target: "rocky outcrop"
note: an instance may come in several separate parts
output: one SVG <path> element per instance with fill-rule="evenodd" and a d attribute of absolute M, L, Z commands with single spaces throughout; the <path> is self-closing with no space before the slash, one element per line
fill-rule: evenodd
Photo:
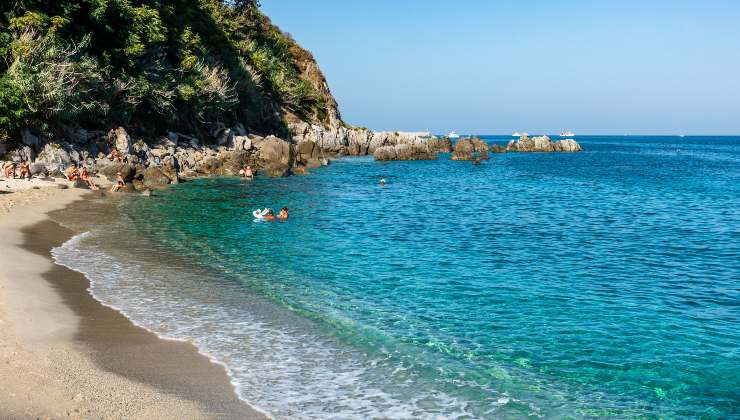
<path fill-rule="evenodd" d="M 452 156 L 452 160 L 474 160 L 478 158 L 483 159 L 487 159 L 489 158 L 488 154 L 489 148 L 487 143 L 478 138 L 460 138 L 455 144 Z"/>
<path fill-rule="evenodd" d="M 114 145 L 119 152 L 124 155 L 130 154 L 133 152 L 131 139 L 125 128 L 119 127 L 108 132 L 108 138 L 110 143 Z"/>
<path fill-rule="evenodd" d="M 514 152 L 578 152 L 583 151 L 581 147 L 574 139 L 566 139 L 554 142 L 547 136 L 536 137 L 530 138 L 526 136 L 522 136 L 520 139 L 510 141 L 507 146 L 506 150 Z"/>
<path fill-rule="evenodd" d="M 405 160 L 437 160 L 437 153 L 431 150 L 430 146 L 425 143 L 418 143 L 416 144 L 399 144 L 391 146 L 383 146 L 376 149 L 373 154 L 375 160 L 380 161 Z"/>

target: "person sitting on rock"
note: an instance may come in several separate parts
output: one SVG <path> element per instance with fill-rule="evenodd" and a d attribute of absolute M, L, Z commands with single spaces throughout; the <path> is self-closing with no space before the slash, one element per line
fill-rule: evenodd
<path fill-rule="evenodd" d="M 289 210 L 287 207 L 283 207 L 280 211 L 277 217 L 281 220 L 288 220 L 289 216 Z"/>
<path fill-rule="evenodd" d="M 69 181 L 75 181 L 80 178 L 79 177 L 79 172 L 77 168 L 76 164 L 72 163 L 70 167 L 68 168 L 66 172 L 66 176 Z"/>
<path fill-rule="evenodd" d="M 80 179 L 81 179 L 86 182 L 89 188 L 93 190 L 97 190 L 99 188 L 98 187 L 93 180 L 87 168 L 83 167 L 81 172 L 80 175 Z"/>
<path fill-rule="evenodd" d="M 20 176 L 21 179 L 26 178 L 27 180 L 31 180 L 31 175 L 30 166 L 27 161 L 22 161 L 19 168 Z"/>
<path fill-rule="evenodd" d="M 115 192 L 119 191 L 123 188 L 124 188 L 126 184 L 121 172 L 117 172 L 117 180 L 116 184 L 112 185 L 110 192 Z"/>
<path fill-rule="evenodd" d="M 113 160 L 117 160 L 120 162 L 124 161 L 123 160 L 123 157 L 116 147 L 113 147 L 113 148 L 110 155 Z"/>
<path fill-rule="evenodd" d="M 6 162 L 3 167 L 3 172 L 5 177 L 9 179 L 14 179 L 15 177 L 15 163 L 11 162 Z"/>

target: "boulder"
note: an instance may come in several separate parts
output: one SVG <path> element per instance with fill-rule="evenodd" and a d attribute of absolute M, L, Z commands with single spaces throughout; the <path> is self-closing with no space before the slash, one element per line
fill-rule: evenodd
<path fill-rule="evenodd" d="M 506 153 L 506 148 L 501 146 L 497 144 L 495 144 L 491 147 L 491 151 L 494 153 Z"/>
<path fill-rule="evenodd" d="M 168 175 L 164 173 L 160 167 L 151 166 L 143 171 L 143 186 L 146 188 L 161 188 L 168 185 L 172 183 L 172 179 Z"/>
<path fill-rule="evenodd" d="M 32 162 L 35 156 L 34 150 L 29 146 L 24 146 L 11 150 L 9 153 L 12 161 L 23 161 Z"/>
<path fill-rule="evenodd" d="M 29 165 L 29 168 L 32 175 L 42 175 L 47 173 L 47 168 L 45 164 L 40 162 L 36 162 Z"/>
<path fill-rule="evenodd" d="M 252 141 L 249 136 L 243 135 L 234 136 L 233 145 L 235 151 L 239 151 L 250 150 L 252 147 Z"/>
<path fill-rule="evenodd" d="M 281 177 L 286 176 L 290 174 L 290 167 L 279 163 L 275 163 L 265 166 L 262 170 L 263 173 L 270 177 Z"/>
<path fill-rule="evenodd" d="M 132 146 L 132 142 L 130 137 L 124 128 L 119 127 L 108 132 L 108 138 L 110 143 L 114 145 L 122 155 L 131 154 L 133 151 Z"/>
<path fill-rule="evenodd" d="M 582 150 L 580 146 L 575 140 L 569 139 L 561 140 L 555 143 L 547 136 L 529 138 L 528 136 L 523 136 L 519 139 L 510 141 L 507 147 L 507 151 L 524 152 L 577 152 Z"/>
<path fill-rule="evenodd" d="M 427 143 L 431 151 L 437 153 L 449 153 L 453 150 L 452 143 L 450 139 L 446 137 L 442 138 L 433 137 L 427 141 Z"/>
<path fill-rule="evenodd" d="M 287 142 L 274 136 L 269 136 L 255 146 L 258 148 L 258 157 L 264 167 L 273 166 L 290 168 L 293 164 L 293 155 L 291 145 Z"/>
<path fill-rule="evenodd" d="M 85 189 L 89 189 L 89 188 L 88 184 L 84 181 L 80 179 L 76 179 L 78 180 L 72 181 L 71 180 L 70 185 L 72 188 Z"/>
<path fill-rule="evenodd" d="M 452 156 L 452 160 L 473 160 L 477 158 L 488 159 L 488 144 L 478 138 L 464 138 L 458 140 L 455 144 Z"/>
<path fill-rule="evenodd" d="M 399 144 L 391 146 L 385 146 L 375 149 L 373 155 L 375 160 L 379 161 L 402 160 L 437 160 L 436 152 L 432 151 L 428 144 L 425 141 L 424 143 L 410 144 Z"/>
<path fill-rule="evenodd" d="M 571 139 L 565 139 L 555 142 L 555 147 L 556 151 L 563 152 L 578 152 L 582 151 L 581 146 L 575 140 Z"/>
<path fill-rule="evenodd" d="M 302 141 L 295 146 L 296 161 L 305 166 L 312 168 L 316 168 L 322 166 L 321 163 L 322 153 L 320 148 L 317 143 L 310 141 Z"/>
<path fill-rule="evenodd" d="M 397 156 L 396 150 L 395 146 L 383 146 L 376 149 L 373 153 L 374 159 L 377 161 L 387 161 L 396 160 Z"/>
<path fill-rule="evenodd" d="M 130 182 L 135 178 L 136 174 L 136 169 L 128 163 L 110 162 L 102 166 L 100 162 L 98 168 L 98 172 L 103 175 L 111 181 L 114 182 L 117 180 L 117 173 L 120 172 L 126 182 Z"/>

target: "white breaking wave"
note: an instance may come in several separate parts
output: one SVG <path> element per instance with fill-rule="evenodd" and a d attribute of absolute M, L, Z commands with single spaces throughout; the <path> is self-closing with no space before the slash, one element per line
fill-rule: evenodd
<path fill-rule="evenodd" d="M 367 358 L 357 350 L 314 332 L 314 325 L 276 305 L 245 293 L 237 284 L 206 277 L 208 273 L 186 268 L 165 266 L 155 255 L 148 261 L 122 261 L 96 246 L 96 233 L 87 232 L 76 236 L 52 251 L 53 258 L 59 264 L 84 274 L 89 281 L 91 295 L 103 304 L 121 312 L 134 323 L 164 338 L 192 342 L 202 354 L 225 367 L 240 398 L 249 404 L 275 418 L 339 419 L 392 418 L 474 418 L 463 400 L 438 391 L 419 389 L 401 369 L 379 368 L 383 360 Z M 494 405 L 505 406 L 508 399 L 499 399 Z"/>

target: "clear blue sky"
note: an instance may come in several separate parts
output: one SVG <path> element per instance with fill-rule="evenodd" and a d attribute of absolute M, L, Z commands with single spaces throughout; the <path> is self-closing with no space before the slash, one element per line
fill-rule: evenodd
<path fill-rule="evenodd" d="M 740 0 L 506 0 L 262 0 L 262 8 L 283 30 L 292 34 L 303 46 L 313 52 L 327 78 L 346 122 L 379 130 L 425 130 L 444 132 L 454 129 L 463 133 L 506 133 L 516 130 L 555 133 L 565 128 L 584 134 L 740 134 Z"/>

